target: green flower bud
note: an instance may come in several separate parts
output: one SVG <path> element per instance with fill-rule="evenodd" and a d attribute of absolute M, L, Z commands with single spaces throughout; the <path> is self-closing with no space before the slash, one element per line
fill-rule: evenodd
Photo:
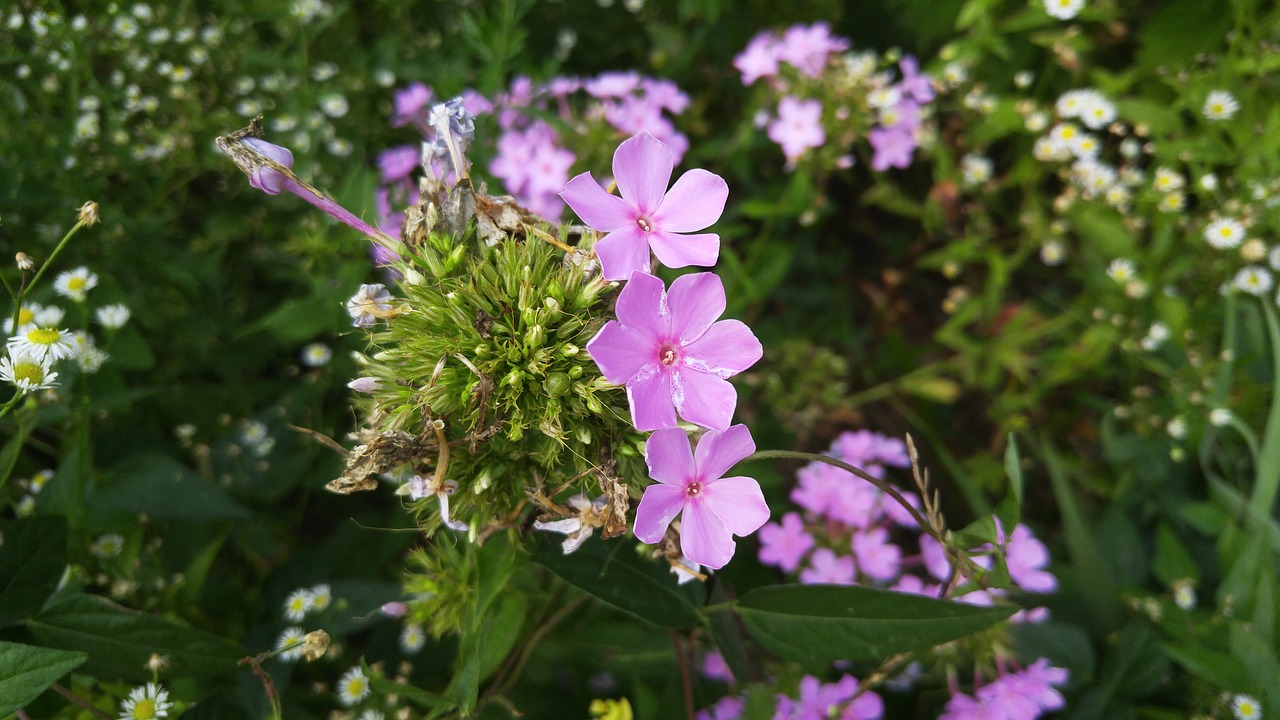
<path fill-rule="evenodd" d="M 571 386 L 571 380 L 565 373 L 555 372 L 549 375 L 545 384 L 546 390 L 549 395 L 553 397 L 559 397 L 565 395 L 569 390 Z"/>
<path fill-rule="evenodd" d="M 572 357 L 578 355 L 580 351 L 579 347 L 571 343 L 569 343 L 562 346 L 561 354 L 566 357 Z"/>
<path fill-rule="evenodd" d="M 545 339 L 546 334 L 542 325 L 534 324 L 525 337 L 525 346 L 531 349 L 535 349 L 541 347 Z"/>
<path fill-rule="evenodd" d="M 579 365 L 574 365 L 569 369 L 568 374 L 569 377 L 576 380 L 582 376 L 584 372 L 583 366 Z"/>
<path fill-rule="evenodd" d="M 585 445 L 590 445 L 592 441 L 592 434 L 589 426 L 580 423 L 575 431 L 575 435 L 579 442 Z"/>

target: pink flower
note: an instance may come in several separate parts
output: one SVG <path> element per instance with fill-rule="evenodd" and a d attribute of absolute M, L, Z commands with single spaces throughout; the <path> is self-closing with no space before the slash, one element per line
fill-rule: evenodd
<path fill-rule="evenodd" d="M 1039 709 L 1034 701 L 1025 695 L 1022 689 L 1022 678 L 1018 675 L 1004 675 L 976 691 L 975 695 L 993 709 L 998 709 L 1006 720 L 1033 720 L 1039 716 Z"/>
<path fill-rule="evenodd" d="M 846 585 L 853 584 L 855 573 L 855 563 L 853 557 L 843 556 L 837 556 L 835 552 L 828 548 L 820 548 L 814 552 L 810 558 L 810 567 L 801 571 L 799 578 L 803 584 L 837 584 Z"/>
<path fill-rule="evenodd" d="M 915 57 L 911 55 L 905 55 L 900 61 L 900 68 L 903 77 L 898 86 L 903 95 L 911 96 L 917 103 L 924 104 L 934 100 L 935 94 L 928 75 L 919 73 L 918 63 Z"/>
<path fill-rule="evenodd" d="M 420 148 L 410 145 L 402 145 L 380 152 L 376 158 L 382 182 L 389 183 L 408 178 L 418 167 L 421 161 L 422 154 Z"/>
<path fill-rule="evenodd" d="M 926 569 L 932 577 L 938 580 L 947 580 L 951 573 L 951 563 L 943 546 L 931 536 L 922 534 L 919 540 L 921 552 L 921 558 Z"/>
<path fill-rule="evenodd" d="M 1037 705 L 1042 710 L 1052 711 L 1064 707 L 1065 700 L 1060 692 L 1053 687 L 1064 684 L 1069 680 L 1069 672 L 1065 669 L 1049 666 L 1047 658 L 1040 658 L 1024 670 L 1020 686 L 1021 691 Z"/>
<path fill-rule="evenodd" d="M 676 278 L 668 293 L 660 279 L 637 271 L 620 293 L 616 304 L 617 320 L 609 321 L 587 345 L 587 350 L 609 382 L 626 385 L 633 423 L 639 431 L 676 427 L 676 413 L 686 421 L 722 431 L 729 426 L 736 404 L 736 391 L 727 379 L 753 365 L 762 355 L 762 346 L 745 324 L 736 320 L 715 321 L 725 310 L 724 287 L 714 273 L 697 273 Z"/>
<path fill-rule="evenodd" d="M 778 74 L 779 68 L 779 48 L 777 40 L 771 33 L 765 32 L 757 35 L 752 39 L 744 50 L 734 60 L 733 65 L 741 73 L 743 85 L 749 86 L 762 77 L 772 77 Z"/>
<path fill-rule="evenodd" d="M 831 508 L 840 502 L 840 491 L 838 486 L 849 473 L 839 468 L 820 462 L 814 462 L 801 468 L 798 472 L 798 483 L 791 493 L 791 500 L 806 510 L 818 515 L 826 515 Z"/>
<path fill-rule="evenodd" d="M 771 523 L 767 524 L 760 529 L 759 536 L 761 544 L 759 558 L 762 563 L 775 566 L 786 572 L 794 572 L 798 567 L 804 555 L 814 546 L 815 540 L 806 530 L 803 521 L 798 513 L 792 512 L 783 516 L 781 524 Z"/>
<path fill-rule="evenodd" d="M 788 161 L 794 161 L 808 149 L 821 146 L 825 140 L 825 132 L 821 124 L 822 106 L 820 101 L 815 99 L 802 101 L 794 97 L 786 96 L 781 99 L 778 106 L 778 116 L 768 127 L 768 138 L 780 145 Z"/>
<path fill-rule="evenodd" d="M 867 692 L 855 698 L 859 688 L 859 681 L 851 675 L 845 675 L 836 683 L 822 684 L 817 677 L 807 675 L 800 681 L 799 698 L 795 700 L 785 696 L 778 696 L 779 702 L 772 720 L 827 720 L 834 717 L 843 720 L 875 720 L 883 715 L 883 701 L 875 692 Z"/>
<path fill-rule="evenodd" d="M 851 547 L 861 573 L 873 579 L 886 582 L 891 580 L 899 574 L 901 559 L 901 549 L 889 541 L 888 532 L 885 528 L 876 528 L 867 532 L 855 534 L 851 542 Z"/>
<path fill-rule="evenodd" d="M 882 128 L 875 128 L 869 132 L 868 139 L 874 151 L 871 163 L 872 169 L 881 173 L 891 167 L 902 169 L 910 165 L 916 142 L 912 135 L 896 129 Z"/>
<path fill-rule="evenodd" d="M 670 523 L 683 512 L 681 527 L 681 550 L 690 560 L 713 569 L 722 568 L 731 558 L 737 545 L 732 537 L 750 535 L 767 521 L 770 512 L 757 481 L 747 477 L 721 477 L 724 473 L 756 450 L 746 425 L 735 425 L 723 431 L 710 430 L 702 436 L 694 453 L 684 429 L 672 428 L 655 431 L 646 442 L 645 456 L 650 476 L 658 482 L 647 487 L 637 508 L 634 533 L 642 542 L 653 544 L 662 539 Z"/>
<path fill-rule="evenodd" d="M 988 707 L 986 703 L 962 693 L 956 693 L 948 702 L 943 713 L 938 720 L 1004 720 L 1004 714 L 995 709 Z"/>
<path fill-rule="evenodd" d="M 788 28 L 783 35 L 778 52 L 783 60 L 797 68 L 801 73 L 810 77 L 819 77 L 826 65 L 830 54 L 844 51 L 849 48 L 848 40 L 830 35 L 830 26 L 822 21 L 809 26 L 797 25 Z"/>
<path fill-rule="evenodd" d="M 728 683 L 732 683 L 734 679 L 732 672 L 722 654 L 717 651 L 712 651 L 707 653 L 703 660 L 702 669 L 702 674 L 706 677 L 710 679 L 722 681 Z"/>
<path fill-rule="evenodd" d="M 1010 578 L 1023 589 L 1030 592 L 1043 593 L 1053 592 L 1057 587 L 1056 578 L 1050 573 L 1042 569 L 1049 564 L 1048 552 L 1044 544 L 1036 539 L 1029 528 L 1024 525 L 1017 525 L 1009 538 L 1004 550 L 1005 558 Z"/>
<path fill-rule="evenodd" d="M 399 127 L 415 121 L 425 122 L 425 114 L 424 110 L 431 101 L 433 94 L 432 89 L 420 82 L 415 82 L 404 88 L 393 93 L 393 103 L 394 113 L 392 123 L 392 127 Z"/>
<path fill-rule="evenodd" d="M 727 696 L 722 698 L 711 707 L 700 711 L 696 716 L 696 720 L 736 720 L 740 718 L 745 705 L 744 698 L 733 696 Z"/>
<path fill-rule="evenodd" d="M 684 234 L 704 229 L 719 219 L 728 196 L 727 184 L 718 176 L 700 168 L 686 172 L 667 190 L 675 158 L 670 148 L 647 133 L 641 133 L 623 142 L 616 151 L 613 160 L 613 173 L 622 197 L 611 195 L 596 182 L 589 172 L 580 174 L 568 182 L 561 196 L 587 225 L 607 234 L 594 245 L 606 280 L 624 280 L 636 271 L 648 272 L 650 248 L 667 267 L 712 266 L 718 257 L 719 239 L 718 234 Z"/>

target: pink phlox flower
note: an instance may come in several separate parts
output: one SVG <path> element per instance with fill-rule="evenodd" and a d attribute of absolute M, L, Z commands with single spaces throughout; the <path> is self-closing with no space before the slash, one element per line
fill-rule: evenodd
<path fill-rule="evenodd" d="M 1040 715 L 1038 705 L 1023 692 L 1021 675 L 1004 675 L 979 689 L 975 694 L 982 701 L 1002 720 L 1033 720 Z"/>
<path fill-rule="evenodd" d="M 818 99 L 803 100 L 790 96 L 785 96 L 779 102 L 776 119 L 769 124 L 767 134 L 769 139 L 780 145 L 787 159 L 793 162 L 811 148 L 820 147 L 825 141 L 825 132 L 822 125 L 822 105 Z"/>
<path fill-rule="evenodd" d="M 792 65 L 803 74 L 810 77 L 818 77 L 825 68 L 830 55 L 847 50 L 850 45 L 848 40 L 830 35 L 830 26 L 824 22 L 819 22 L 809 26 L 796 25 L 787 29 L 781 38 L 778 52 L 782 60 Z"/>
<path fill-rule="evenodd" d="M 868 133 L 868 140 L 874 151 L 871 163 L 872 169 L 881 173 L 891 167 L 902 169 L 910 165 L 916 142 L 911 134 L 893 128 L 875 128 Z"/>
<path fill-rule="evenodd" d="M 709 430 L 700 438 L 696 451 L 692 450 L 688 436 L 683 429 L 671 428 L 655 431 L 646 442 L 645 456 L 650 476 L 657 482 L 646 487 L 636 512 L 634 534 L 643 542 L 651 544 L 659 542 L 676 515 L 681 515 L 681 552 L 694 562 L 716 569 L 722 568 L 731 559 L 736 547 L 734 536 L 748 536 L 769 519 L 769 510 L 757 481 L 747 477 L 722 477 L 724 473 L 755 451 L 755 444 L 746 425 L 735 425 L 723 431 Z"/>
<path fill-rule="evenodd" d="M 586 347 L 607 381 L 625 385 L 634 426 L 641 431 L 675 427 L 677 411 L 683 420 L 708 428 L 723 430 L 729 426 L 736 404 L 736 391 L 726 379 L 748 368 L 763 356 L 762 346 L 746 325 L 737 320 L 716 320 L 726 308 L 722 281 L 713 273 L 688 274 L 677 278 L 666 292 L 661 279 L 637 271 L 619 294 L 616 304 L 617 319 L 607 322 Z"/>
<path fill-rule="evenodd" d="M 778 567 L 785 572 L 793 572 L 798 568 L 803 557 L 815 544 L 813 536 L 807 532 L 803 521 L 798 513 L 790 512 L 783 516 L 781 524 L 769 523 L 763 526 L 759 532 L 760 547 L 759 558 L 762 563 Z"/>
<path fill-rule="evenodd" d="M 1042 710 L 1051 711 L 1065 707 L 1065 700 L 1062 694 L 1053 687 L 1066 684 L 1069 678 L 1069 670 L 1050 666 L 1047 658 L 1040 658 L 1023 670 L 1020 690 Z"/>
<path fill-rule="evenodd" d="M 437 481 L 434 475 L 425 478 L 415 474 L 402 489 L 415 501 L 433 495 L 438 499 L 440 516 L 443 524 L 453 530 L 463 532 L 469 529 L 466 523 L 450 518 L 449 497 L 458 489 L 458 482 L 451 480 Z"/>
<path fill-rule="evenodd" d="M 494 103 L 476 90 L 468 88 L 463 91 L 461 95 L 463 106 L 467 112 L 474 116 L 485 114 L 492 112 L 495 108 Z"/>
<path fill-rule="evenodd" d="M 884 127 L 893 129 L 913 135 L 921 127 L 920 106 L 914 101 L 905 97 L 891 108 L 882 113 L 881 121 Z"/>
<path fill-rule="evenodd" d="M 810 567 L 803 569 L 798 577 L 803 584 L 833 584 L 848 585 L 853 584 L 856 571 L 854 558 L 849 556 L 839 556 L 832 550 L 828 548 L 819 548 L 813 552 L 809 559 Z"/>
<path fill-rule="evenodd" d="M 888 532 L 885 528 L 877 528 L 854 534 L 850 543 L 859 571 L 870 578 L 883 582 L 888 582 L 899 575 L 902 555 L 901 548 L 889 541 Z"/>
<path fill-rule="evenodd" d="M 544 144 L 535 148 L 528 170 L 527 192 L 532 195 L 545 194 L 557 194 L 564 186 L 571 168 L 576 158 L 573 152 L 552 144 Z"/>
<path fill-rule="evenodd" d="M 880 463 L 894 467 L 909 467 L 911 463 L 906 444 L 902 439 L 879 434 L 876 444 L 875 455 Z"/>
<path fill-rule="evenodd" d="M 688 147 L 688 140 L 684 135 L 676 130 L 674 124 L 662 114 L 662 108 L 646 98 L 630 95 L 619 101 L 606 103 L 603 107 L 604 118 L 622 133 L 629 135 L 646 133 L 662 143 L 672 152 L 673 163 L 679 163 Z"/>
<path fill-rule="evenodd" d="M 645 78 L 641 83 L 641 88 L 644 92 L 646 101 L 652 105 L 665 109 L 675 115 L 680 115 L 686 110 L 690 102 L 688 95 L 681 91 L 679 87 L 673 80 Z"/>
<path fill-rule="evenodd" d="M 1046 547 L 1038 540 L 1026 525 L 1017 525 L 1005 543 L 1003 537 L 1003 529 L 997 517 L 997 536 L 1003 546 L 1003 552 L 1010 579 L 1021 588 L 1029 592 L 1042 593 L 1051 593 L 1057 589 L 1057 579 L 1049 572 L 1043 569 L 1049 564 L 1050 558 Z"/>
<path fill-rule="evenodd" d="M 696 720 L 737 720 L 741 717 L 746 701 L 741 697 L 727 696 L 722 698 L 711 707 L 700 711 L 696 716 Z"/>
<path fill-rule="evenodd" d="M 376 159 L 382 183 L 392 183 L 409 178 L 412 173 L 417 169 L 421 161 L 421 153 L 418 147 L 411 145 L 402 145 L 380 152 Z"/>
<path fill-rule="evenodd" d="M 919 539 L 919 543 L 921 551 L 921 558 L 928 573 L 937 580 L 944 581 L 950 577 L 951 569 L 951 564 L 946 551 L 940 543 L 930 535 L 922 534 Z"/>
<path fill-rule="evenodd" d="M 603 98 L 624 97 L 640 86 L 641 77 L 636 71 L 609 71 L 587 80 L 583 84 L 583 89 L 590 95 L 597 98 Z"/>
<path fill-rule="evenodd" d="M 932 584 L 927 584 L 920 578 L 914 575 L 904 573 L 890 589 L 897 592 L 927 596 L 937 598 L 940 586 Z"/>
<path fill-rule="evenodd" d="M 929 75 L 920 73 L 917 59 L 911 55 L 905 55 L 900 61 L 899 65 L 903 78 L 897 86 L 904 96 L 909 94 L 918 104 L 927 104 L 935 98 L 935 93 Z"/>
<path fill-rule="evenodd" d="M 856 679 L 847 674 L 835 683 L 823 684 L 816 676 L 806 675 L 801 679 L 798 699 L 793 699 L 779 694 L 773 720 L 875 720 L 883 714 L 883 702 L 876 693 L 868 692 L 854 699 L 860 685 Z"/>
<path fill-rule="evenodd" d="M 762 77 L 769 78 L 776 76 L 779 72 L 780 50 L 777 38 L 771 33 L 765 31 L 755 36 L 746 47 L 733 61 L 733 65 L 741 74 L 743 84 L 749 86 Z"/>
<path fill-rule="evenodd" d="M 500 129 L 509 130 L 525 122 L 527 117 L 523 110 L 532 104 L 537 90 L 529 76 L 518 76 L 513 79 L 508 92 L 499 94 L 496 99 L 495 105 L 499 110 L 497 116 Z"/>
<path fill-rule="evenodd" d="M 865 481 L 839 468 L 835 468 L 836 472 L 832 474 L 834 491 L 826 512 L 826 516 L 854 529 L 870 527 L 880 519 L 880 491 Z"/>
<path fill-rule="evenodd" d="M 946 705 L 943 714 L 939 716 L 938 720 L 1003 720 L 1003 715 L 990 707 L 983 701 L 962 693 L 955 693 Z"/>
<path fill-rule="evenodd" d="M 722 654 L 718 651 L 709 651 L 704 657 L 701 670 L 703 675 L 710 679 L 730 683 L 734 682 L 734 677 L 729 667 Z"/>
<path fill-rule="evenodd" d="M 805 510 L 824 517 L 842 502 L 842 485 L 856 479 L 849 472 L 823 462 L 813 462 L 801 468 L 797 473 L 798 482 L 790 495 L 790 499 Z"/>
<path fill-rule="evenodd" d="M 908 510 L 895 499 L 882 493 L 879 497 L 880 506 L 886 516 L 897 525 L 917 531 L 921 529 L 918 523 Z M 908 491 L 899 491 L 900 495 L 914 508 L 919 509 L 921 505 L 919 496 L 915 493 Z"/>
<path fill-rule="evenodd" d="M 607 234 L 594 245 L 606 280 L 624 280 L 634 272 L 649 272 L 649 249 L 667 267 L 712 266 L 718 258 L 719 236 L 715 233 L 689 234 L 706 228 L 720 218 L 728 195 L 727 184 L 719 176 L 702 169 L 694 169 L 684 173 L 668 190 L 668 184 L 675 161 L 673 151 L 664 143 L 648 134 L 642 133 L 622 142 L 613 157 L 613 173 L 622 197 L 609 194 L 597 183 L 589 172 L 580 174 L 568 182 L 561 196 L 588 226 Z"/>
<path fill-rule="evenodd" d="M 1019 610 L 1009 617 L 1009 622 L 1017 624 L 1038 624 L 1046 622 L 1051 618 L 1051 614 L 1048 608 L 1044 607 L 1035 607 L 1037 608 L 1023 609 Z"/>
<path fill-rule="evenodd" d="M 403 88 L 393 92 L 393 110 L 392 127 L 398 127 L 417 122 L 425 122 L 426 109 L 433 97 L 433 92 L 431 88 L 420 82 L 415 82 Z"/>
<path fill-rule="evenodd" d="M 554 97 L 565 97 L 575 92 L 582 88 L 582 81 L 575 77 L 560 76 L 551 79 L 545 86 L 546 91 Z"/>

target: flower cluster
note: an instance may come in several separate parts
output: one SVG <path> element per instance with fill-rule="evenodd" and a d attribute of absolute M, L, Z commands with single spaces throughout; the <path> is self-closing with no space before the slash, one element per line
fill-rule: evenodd
<path fill-rule="evenodd" d="M 727 198 L 727 186 L 720 177 L 699 168 L 685 173 L 668 189 L 676 155 L 661 140 L 643 132 L 621 143 L 613 158 L 613 173 L 621 198 L 607 192 L 586 172 L 566 184 L 562 198 L 591 228 L 606 234 L 594 245 L 605 279 L 628 281 L 616 300 L 617 319 L 607 322 L 586 346 L 607 381 L 625 386 L 634 428 L 653 432 L 644 447 L 649 474 L 657 483 L 646 488 L 636 513 L 635 534 L 645 543 L 659 543 L 676 517 L 683 514 L 680 531 L 682 554 L 692 563 L 713 568 L 724 567 L 736 549 L 733 537 L 751 534 L 767 520 L 770 513 L 755 479 L 721 476 L 756 450 L 748 429 L 744 425 L 729 426 L 736 404 L 736 392 L 727 379 L 753 365 L 763 355 L 760 343 L 746 326 L 737 320 L 718 320 L 726 308 L 723 284 L 712 272 L 683 275 L 667 288 L 662 280 L 650 274 L 650 252 L 667 266 L 713 266 L 719 251 L 717 234 L 685 234 L 707 228 L 719 218 Z M 707 429 L 693 451 L 687 433 L 677 426 L 677 418 Z"/>

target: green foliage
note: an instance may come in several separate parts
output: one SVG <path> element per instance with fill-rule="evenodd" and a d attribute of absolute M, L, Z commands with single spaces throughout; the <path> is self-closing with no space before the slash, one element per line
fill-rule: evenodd
<path fill-rule="evenodd" d="M 19 623 L 38 612 L 57 585 L 65 569 L 67 545 L 67 530 L 65 521 L 58 517 L 18 519 L 0 522 L 0 578 L 4 578 L 0 583 L 0 627 Z"/>
<path fill-rule="evenodd" d="M 24 707 L 61 678 L 84 663 L 87 656 L 80 652 L 70 652 L 0 641 L 0 665 L 5 671 L 0 680 L 0 714 L 9 714 Z"/>

